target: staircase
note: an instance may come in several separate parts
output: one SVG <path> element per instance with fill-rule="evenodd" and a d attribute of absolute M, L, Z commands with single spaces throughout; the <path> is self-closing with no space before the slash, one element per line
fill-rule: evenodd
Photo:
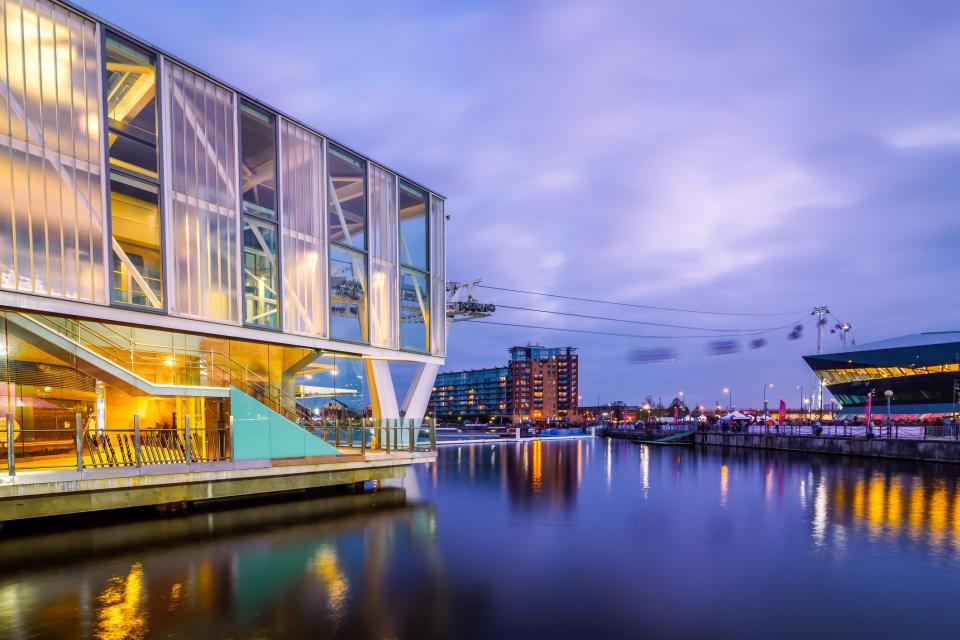
<path fill-rule="evenodd" d="M 76 359 L 78 367 L 134 395 L 228 397 L 232 385 L 297 425 L 307 423 L 311 412 L 293 397 L 270 383 L 268 379 L 221 352 L 168 347 L 148 349 L 134 343 L 132 338 L 108 324 L 85 320 L 81 322 L 64 318 L 25 313 L 10 313 L 8 317 L 10 329 L 21 333 L 30 343 L 41 345 L 43 349 L 68 361 Z"/>

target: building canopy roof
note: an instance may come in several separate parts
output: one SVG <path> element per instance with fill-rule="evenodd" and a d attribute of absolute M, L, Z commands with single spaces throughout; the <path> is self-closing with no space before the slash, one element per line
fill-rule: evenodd
<path fill-rule="evenodd" d="M 859 367 L 866 366 L 888 366 L 913 367 L 960 362 L 960 331 L 941 331 L 920 333 L 887 339 L 854 346 L 844 350 L 804 356 L 805 361 L 814 369 Z"/>

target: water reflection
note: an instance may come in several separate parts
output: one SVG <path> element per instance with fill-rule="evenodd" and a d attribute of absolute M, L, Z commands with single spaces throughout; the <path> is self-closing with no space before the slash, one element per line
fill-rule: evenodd
<path fill-rule="evenodd" d="M 844 466 L 838 469 L 822 470 L 819 477 L 814 512 L 814 540 L 822 542 L 828 525 L 841 525 L 863 534 L 868 540 L 877 541 L 882 539 L 891 542 L 906 540 L 922 544 L 928 551 L 941 552 L 948 545 L 960 554 L 960 489 L 952 469 L 941 469 L 939 475 L 934 467 L 909 472 L 893 469 L 876 469 L 870 464 L 856 467 Z"/>
<path fill-rule="evenodd" d="M 952 466 L 729 449 L 655 447 L 597 439 L 582 441 L 456 445 L 442 449 L 437 463 L 420 466 L 406 484 L 411 493 L 393 490 L 360 496 L 308 499 L 55 533 L 5 531 L 0 539 L 0 638 L 67 637 L 337 638 L 798 637 L 951 637 L 955 632 L 944 595 L 960 592 L 960 469 Z M 410 504 L 415 479 L 425 503 Z M 877 606 L 894 593 L 897 606 Z"/>
<path fill-rule="evenodd" d="M 434 488 L 449 483 L 468 481 L 475 485 L 486 485 L 490 479 L 496 478 L 498 484 L 511 505 L 522 508 L 549 509 L 556 507 L 568 510 L 575 502 L 578 489 L 582 482 L 589 456 L 587 448 L 591 445 L 583 441 L 569 442 L 559 447 L 550 442 L 535 441 L 531 442 L 483 445 L 460 445 L 448 447 L 443 453 L 441 464 L 430 465 L 426 472 L 433 480 Z"/>
<path fill-rule="evenodd" d="M 158 637 L 188 633 L 192 637 L 389 637 L 414 628 L 432 629 L 443 600 L 433 599 L 430 610 L 407 606 L 411 600 L 441 589 L 445 576 L 435 548 L 435 512 L 430 506 L 406 506 L 403 490 L 387 490 L 374 494 L 322 498 L 54 534 L 27 532 L 0 542 L 0 567 L 8 571 L 0 580 L 0 637 L 14 639 L 40 636 L 115 639 Z M 405 597 L 390 596 L 395 584 L 410 579 Z"/>

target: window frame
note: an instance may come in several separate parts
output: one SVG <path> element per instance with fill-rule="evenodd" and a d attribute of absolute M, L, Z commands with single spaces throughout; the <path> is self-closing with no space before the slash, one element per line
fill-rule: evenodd
<path fill-rule="evenodd" d="M 106 251 L 108 256 L 107 267 L 108 306 L 165 315 L 169 313 L 169 301 L 166 236 L 168 230 L 163 196 L 165 179 L 162 112 L 161 105 L 163 89 L 161 67 L 162 54 L 155 49 L 150 48 L 118 31 L 104 25 L 100 30 L 100 43 L 101 63 L 99 71 L 101 95 L 102 140 L 105 190 L 104 209 L 106 213 L 106 229 L 108 234 Z M 106 77 L 108 55 L 107 42 L 112 38 L 153 55 L 156 137 L 157 175 L 155 180 L 151 177 L 111 165 L 109 137 L 111 131 L 108 108 L 108 85 Z M 113 217 L 111 179 L 114 171 L 121 175 L 155 185 L 158 190 L 158 216 L 160 227 L 159 241 L 161 273 L 161 306 L 157 307 L 137 305 L 114 300 L 114 250 Z"/>
<path fill-rule="evenodd" d="M 240 255 L 239 265 L 240 273 L 239 283 L 241 310 L 241 326 L 279 333 L 284 333 L 283 300 L 282 243 L 281 183 L 280 172 L 281 165 L 280 130 L 280 114 L 238 92 L 236 112 L 238 173 L 237 183 L 240 233 L 238 242 Z M 271 219 L 256 213 L 249 213 L 244 210 L 243 189 L 243 144 L 242 109 L 244 105 L 267 114 L 273 117 L 274 178 L 275 190 L 275 217 Z M 245 218 L 249 216 L 259 222 L 273 225 L 276 235 L 277 308 L 276 312 L 277 322 L 275 328 L 247 321 L 244 261 L 245 250 L 244 233 Z"/>
<path fill-rule="evenodd" d="M 397 195 L 397 230 L 398 264 L 397 294 L 398 306 L 397 310 L 399 339 L 398 343 L 399 349 L 410 353 L 425 354 L 430 354 L 432 350 L 431 335 L 432 316 L 430 291 L 431 287 L 431 272 L 430 268 L 432 256 L 430 238 L 431 229 L 430 218 L 430 192 L 402 177 L 398 176 Z M 426 299 L 427 317 L 424 322 L 425 338 L 425 347 L 424 351 L 403 347 L 402 332 L 402 310 L 403 304 L 402 293 L 403 275 L 405 269 L 423 276 L 426 286 Z M 425 242 L 424 251 L 426 270 L 405 262 L 401 251 L 402 241 L 400 196 L 404 184 L 411 190 L 419 192 L 424 198 Z"/>
<path fill-rule="evenodd" d="M 353 344 L 370 345 L 370 310 L 369 297 L 370 293 L 369 218 L 369 185 L 368 174 L 369 160 L 325 138 L 324 148 L 325 152 L 324 163 L 324 191 L 327 196 L 323 208 L 323 226 L 327 242 L 327 272 L 325 285 L 327 289 L 327 336 L 330 340 Z M 339 153 L 358 160 L 361 164 L 361 176 L 363 187 L 364 221 L 363 249 L 333 239 L 330 233 L 329 215 L 330 198 L 337 195 L 328 193 L 332 183 L 330 156 L 333 148 Z M 361 334 L 365 322 L 367 337 L 356 340 L 334 336 L 332 289 L 331 284 L 332 272 L 331 268 L 332 256 L 331 245 L 348 254 L 353 253 L 358 254 L 364 259 L 363 276 L 365 280 L 363 290 L 365 319 L 357 317 L 361 324 Z"/>

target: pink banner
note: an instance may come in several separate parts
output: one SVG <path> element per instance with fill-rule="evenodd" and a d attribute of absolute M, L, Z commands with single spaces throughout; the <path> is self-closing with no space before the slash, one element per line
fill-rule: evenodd
<path fill-rule="evenodd" d="M 673 407 L 674 411 L 674 419 L 676 425 L 679 421 L 679 409 L 676 405 Z"/>
<path fill-rule="evenodd" d="M 779 405 L 778 420 L 778 424 L 782 426 L 784 422 L 786 415 L 787 410 L 785 401 L 781 399 Z"/>
<path fill-rule="evenodd" d="M 865 421 L 867 425 L 870 425 L 872 421 L 872 399 L 873 395 L 872 390 L 867 396 L 866 402 L 865 417 Z"/>

